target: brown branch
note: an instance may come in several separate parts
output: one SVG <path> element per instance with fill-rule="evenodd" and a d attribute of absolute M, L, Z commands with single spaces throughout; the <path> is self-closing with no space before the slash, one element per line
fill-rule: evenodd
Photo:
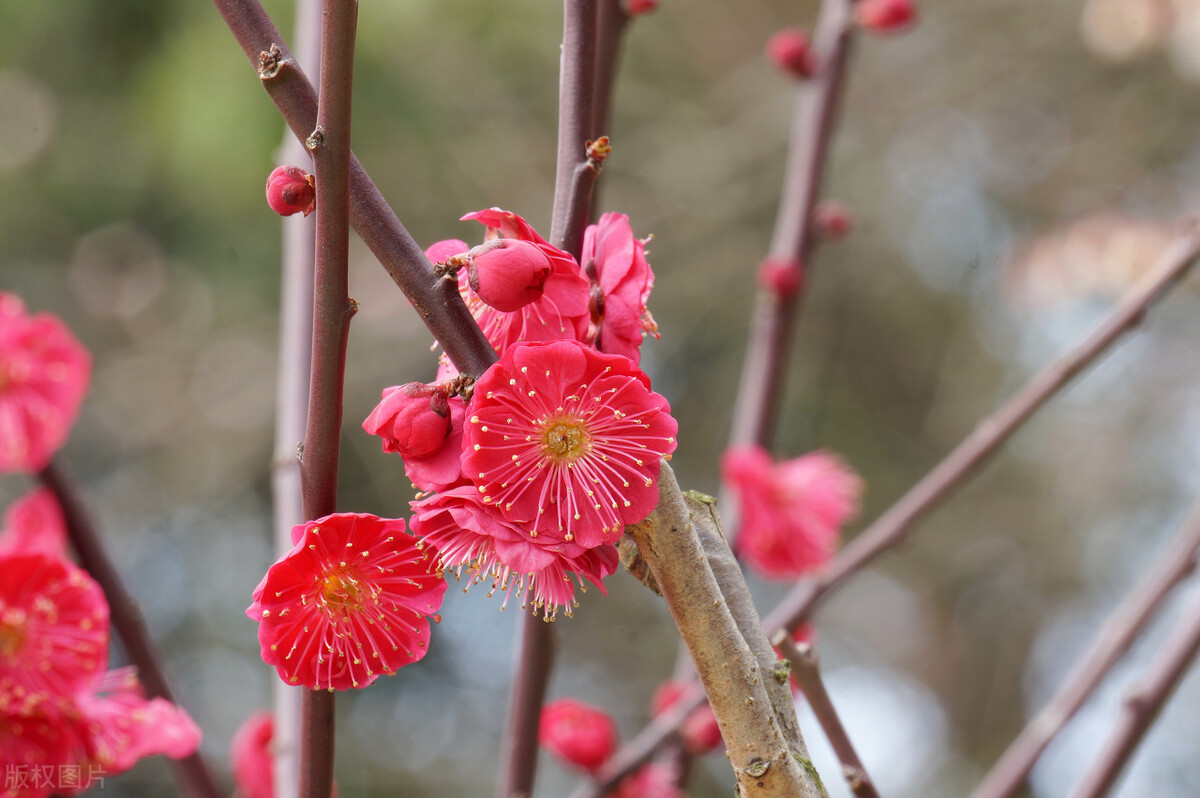
<path fill-rule="evenodd" d="M 1109 792 L 1121 771 L 1153 723 L 1200 650 L 1200 604 L 1193 603 L 1184 613 L 1172 634 L 1161 650 L 1158 658 L 1147 670 L 1142 679 L 1126 694 L 1116 726 L 1097 758 L 1092 769 L 1086 773 L 1080 784 L 1072 794 L 1072 798 L 1099 798 Z"/>
<path fill-rule="evenodd" d="M 1024 728 L 972 794 L 972 798 L 1007 798 L 1018 791 L 1038 758 L 1050 742 L 1076 713 L 1142 631 L 1174 588 L 1195 570 L 1200 549 L 1200 501 L 1196 502 L 1179 531 L 1138 583 L 1112 613 L 1074 669 L 1051 699 Z"/>
<path fill-rule="evenodd" d="M 312 352 L 309 411 L 301 467 L 304 518 L 311 520 L 336 512 L 345 363 L 350 321 L 358 307 L 348 295 L 350 208 L 351 117 L 354 50 L 358 8 L 357 0 L 323 0 L 322 15 L 320 86 L 316 127 L 306 141 L 314 162 L 317 193 Z M 333 787 L 334 735 L 334 692 L 312 690 L 303 694 L 300 767 L 300 795 L 304 798 L 330 798 Z"/>
<path fill-rule="evenodd" d="M 508 731 L 503 743 L 506 750 L 504 761 L 505 766 L 497 783 L 496 798 L 528 798 L 532 795 L 538 754 L 538 732 L 541 711 L 553 663 L 554 648 L 553 627 L 536 611 L 523 616 L 520 647 L 510 700 Z"/>
<path fill-rule="evenodd" d="M 458 369 L 465 374 L 479 376 L 495 359 L 495 354 L 464 304 L 453 282 L 435 279 L 432 267 L 421 248 L 401 223 L 357 160 L 351 155 L 350 176 L 350 224 L 407 297 L 426 325 Z M 213 0 L 215 5 L 249 59 L 259 71 L 261 83 L 297 138 L 304 141 L 315 127 L 317 104 L 316 92 L 288 50 L 283 38 L 257 0 Z"/>
<path fill-rule="evenodd" d="M 843 550 L 825 572 L 794 587 L 765 620 L 770 634 L 783 627 L 793 631 L 828 593 L 881 554 L 903 543 L 911 527 L 952 493 L 1031 416 L 1126 333 L 1136 328 L 1149 308 L 1190 270 L 1200 252 L 1200 225 L 1191 219 L 1149 272 L 1080 344 L 1033 377 L 1020 391 L 981 424 L 925 476 Z"/>
<path fill-rule="evenodd" d="M 292 549 L 291 528 L 304 521 L 297 451 L 305 434 L 311 356 L 315 219 L 297 214 L 283 219 L 282 263 L 274 457 L 271 473 L 275 553 L 280 557 Z M 299 791 L 299 739 L 304 688 L 279 679 L 274 682 L 273 701 L 274 721 L 272 747 L 274 778 L 274 798 L 293 798 Z M 321 11 L 320 0 L 297 0 L 295 8 L 297 52 L 303 60 L 319 69 Z M 307 151 L 288 130 L 279 150 L 279 165 L 303 163 L 309 159 Z"/>
<path fill-rule="evenodd" d="M 100 531 L 92 519 L 75 485 L 57 462 L 52 461 L 38 473 L 39 482 L 52 492 L 62 512 L 68 536 L 82 566 L 100 586 L 108 603 L 111 626 L 120 638 L 129 661 L 136 669 L 138 677 L 148 696 L 177 703 L 162 667 L 159 653 L 147 629 L 139 607 L 127 589 L 104 544 Z M 185 758 L 171 762 L 175 777 L 185 794 L 197 798 L 221 798 L 223 793 L 199 750 Z"/>
<path fill-rule="evenodd" d="M 592 136 L 592 121 L 596 72 L 597 0 L 564 0 L 564 28 L 560 69 L 557 162 L 552 221 L 549 242 L 578 258 L 582 247 L 583 229 L 587 222 L 588 203 L 577 197 L 572 189 L 577 169 L 587 161 L 589 140 Z"/>
<path fill-rule="evenodd" d="M 786 668 L 762 630 L 762 623 L 742 571 L 725 538 L 715 500 L 702 494 L 690 491 L 684 495 L 708 563 L 738 629 L 757 659 L 776 719 L 792 751 L 807 760 L 809 755 L 800 732 Z"/>
<path fill-rule="evenodd" d="M 819 66 L 817 74 L 797 86 L 783 186 L 768 258 L 797 264 L 803 273 L 808 269 L 815 240 L 812 220 L 826 165 L 828 151 L 852 40 L 852 0 L 823 0 L 816 28 L 814 49 Z M 796 292 L 785 293 L 759 288 L 733 418 L 730 445 L 770 445 L 786 372 L 787 353 L 804 286 L 804 280 Z"/>
<path fill-rule="evenodd" d="M 791 666 L 791 671 L 838 758 L 849 787 L 857 798 L 880 798 L 847 734 L 821 678 L 818 657 L 814 648 L 809 644 L 797 645 L 786 631 L 780 631 L 773 639 L 773 643 L 784 655 Z"/>
<path fill-rule="evenodd" d="M 739 629 L 710 568 L 688 508 L 670 467 L 663 461 L 659 477 L 659 505 L 645 521 L 626 528 L 653 573 L 703 683 L 723 738 L 742 796 L 822 796 L 824 791 L 811 764 L 793 753 L 777 720 L 764 683 L 772 674 L 764 674 L 756 656 Z"/>
<path fill-rule="evenodd" d="M 1138 325 L 1150 307 L 1187 274 L 1200 251 L 1200 227 L 1191 219 L 1157 263 L 1084 341 L 1029 381 L 1023 389 L 992 415 L 848 546 L 821 576 L 799 582 L 764 620 L 764 628 L 771 637 L 782 628 L 793 630 L 806 619 L 820 600 L 880 554 L 904 542 L 911 526 L 947 498 L 983 461 L 1019 429 L 1028 418 L 1120 338 Z M 619 769 L 617 765 L 648 757 L 678 727 L 656 722 L 619 750 L 599 772 L 614 781 L 632 771 Z M 698 694 L 676 704 L 690 711 L 702 703 Z M 681 708 L 679 716 L 681 723 L 686 714 Z"/>

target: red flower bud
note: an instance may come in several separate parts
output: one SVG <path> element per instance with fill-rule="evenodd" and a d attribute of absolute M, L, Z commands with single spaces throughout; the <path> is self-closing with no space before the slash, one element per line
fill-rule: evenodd
<path fill-rule="evenodd" d="M 298 167 L 292 166 L 280 166 L 273 170 L 268 179 L 266 186 L 266 195 L 270 208 L 280 215 L 287 216 L 302 212 L 306 216 L 314 210 L 316 197 L 314 177 Z"/>
<path fill-rule="evenodd" d="M 767 257 L 760 266 L 758 274 L 758 280 L 761 285 L 781 297 L 789 297 L 795 294 L 803 280 L 803 270 L 799 263 L 791 259 L 772 257 Z"/>
<path fill-rule="evenodd" d="M 845 237 L 851 230 L 853 226 L 853 218 L 849 208 L 844 204 L 836 200 L 821 200 L 814 210 L 814 222 L 817 232 L 826 239 L 835 240 Z"/>
<path fill-rule="evenodd" d="M 862 0 L 856 7 L 855 12 L 858 24 L 868 30 L 878 33 L 891 33 L 898 32 L 908 27 L 916 19 L 916 8 L 912 0 Z"/>
<path fill-rule="evenodd" d="M 630 16 L 636 16 L 655 11 L 659 4 L 659 0 L 627 0 L 626 5 L 626 13 Z"/>
<path fill-rule="evenodd" d="M 438 451 L 446 441 L 450 428 L 450 415 L 446 395 L 436 390 L 434 386 L 414 382 L 401 386 L 395 386 L 384 389 L 381 401 L 362 424 L 367 433 L 382 437 L 384 452 L 398 452 L 404 459 L 427 457 Z"/>
<path fill-rule="evenodd" d="M 774 65 L 782 71 L 798 78 L 808 77 L 816 70 L 809 37 L 806 31 L 800 28 L 787 28 L 777 32 L 768 39 L 766 46 L 766 53 Z"/>
<path fill-rule="evenodd" d="M 541 245 L 516 239 L 494 239 L 469 251 L 466 255 L 469 285 L 481 300 L 493 308 L 505 312 L 515 311 L 541 298 L 546 281 L 554 267 Z"/>
<path fill-rule="evenodd" d="M 559 758 L 588 772 L 594 771 L 605 761 L 616 747 L 617 731 L 612 718 L 603 710 L 572 699 L 560 699 L 544 705 L 540 718 L 538 738 L 541 746 Z"/>

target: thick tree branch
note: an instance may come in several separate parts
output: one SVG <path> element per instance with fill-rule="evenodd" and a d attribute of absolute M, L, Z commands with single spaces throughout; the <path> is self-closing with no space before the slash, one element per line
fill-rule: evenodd
<path fill-rule="evenodd" d="M 76 487 L 57 462 L 51 461 L 38 475 L 39 481 L 52 492 L 62 512 L 68 536 L 82 566 L 101 587 L 109 607 L 110 624 L 120 639 L 130 663 L 136 668 L 138 677 L 148 696 L 162 698 L 172 703 L 177 703 L 161 664 L 159 653 L 147 629 L 139 607 L 128 591 L 102 540 L 101 533 L 92 519 Z M 175 777 L 185 794 L 197 798 L 220 798 L 223 794 L 205 760 L 198 751 L 185 758 L 171 762 Z"/>
<path fill-rule="evenodd" d="M 1019 429 L 1024 422 L 1077 375 L 1109 349 L 1124 334 L 1137 327 L 1149 308 L 1188 273 L 1200 252 L 1200 225 L 1189 219 L 1156 264 L 1083 342 L 1031 379 L 1013 398 L 992 415 L 848 546 L 822 575 L 799 582 L 763 621 L 768 636 L 785 628 L 792 631 L 805 620 L 820 600 L 880 554 L 904 542 L 911 526 L 935 508 L 971 475 L 982 462 Z M 631 771 L 627 764 L 643 761 L 678 728 L 660 721 L 648 727 L 613 756 L 599 771 L 610 785 Z M 704 699 L 697 693 L 690 699 L 679 700 L 679 722 Z"/>
<path fill-rule="evenodd" d="M 720 727 L 742 796 L 821 796 L 825 793 L 810 763 L 801 759 L 790 748 L 777 719 L 763 680 L 773 678 L 772 673 L 764 673 L 754 652 L 735 622 L 703 550 L 690 512 L 669 466 L 663 461 L 659 477 L 659 505 L 644 522 L 626 528 L 652 572 L 689 651 Z"/>
<path fill-rule="evenodd" d="M 1139 582 L 1109 617 L 1088 649 L 1051 699 L 1024 728 L 972 794 L 972 798 L 1007 798 L 1019 790 L 1041 753 L 1091 695 L 1149 622 L 1175 587 L 1195 570 L 1200 549 L 1200 500 L 1193 507 L 1180 530 Z"/>
<path fill-rule="evenodd" d="M 818 659 L 815 649 L 809 644 L 797 645 L 786 631 L 780 631 L 773 639 L 773 643 L 787 659 L 791 666 L 791 671 L 838 758 L 849 787 L 857 798 L 880 798 L 847 734 L 821 678 Z"/>

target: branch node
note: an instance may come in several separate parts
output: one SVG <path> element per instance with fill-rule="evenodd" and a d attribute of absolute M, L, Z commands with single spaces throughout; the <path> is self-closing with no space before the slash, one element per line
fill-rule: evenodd
<path fill-rule="evenodd" d="M 325 131 L 319 126 L 305 139 L 305 145 L 308 150 L 313 151 L 317 150 L 325 145 Z"/>
<path fill-rule="evenodd" d="M 257 71 L 259 78 L 264 81 L 272 79 L 277 76 L 285 61 L 282 51 L 278 44 L 272 43 L 268 50 L 259 52 Z"/>
<path fill-rule="evenodd" d="M 744 772 L 752 778 L 760 778 L 766 774 L 770 767 L 770 762 L 760 759 L 756 759 L 747 766 Z"/>

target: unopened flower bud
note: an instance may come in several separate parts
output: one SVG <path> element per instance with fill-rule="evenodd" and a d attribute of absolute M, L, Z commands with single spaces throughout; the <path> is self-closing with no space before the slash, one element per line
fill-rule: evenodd
<path fill-rule="evenodd" d="M 809 37 L 806 31 L 800 28 L 788 28 L 778 31 L 769 38 L 766 45 L 766 53 L 774 65 L 785 73 L 800 78 L 811 76 L 816 70 Z"/>
<path fill-rule="evenodd" d="M 626 13 L 631 16 L 636 16 L 652 12 L 659 6 L 659 0 L 627 0 L 626 5 Z"/>
<path fill-rule="evenodd" d="M 538 737 L 541 746 L 559 758 L 588 772 L 594 772 L 615 749 L 617 741 L 617 730 L 611 717 L 603 710 L 575 700 L 563 698 L 550 702 L 543 707 L 540 718 Z"/>
<path fill-rule="evenodd" d="M 442 447 L 450 430 L 450 417 L 447 397 L 434 386 L 414 382 L 401 386 L 395 386 L 384 389 L 381 401 L 362 424 L 368 433 L 382 437 L 384 452 L 397 452 L 404 458 L 421 458 L 434 454 Z"/>
<path fill-rule="evenodd" d="M 845 204 L 835 200 L 821 200 L 814 209 L 814 223 L 817 231 L 824 239 L 835 240 L 845 237 L 851 230 L 853 226 L 853 218 L 849 208 Z"/>
<path fill-rule="evenodd" d="M 758 273 L 758 282 L 765 288 L 784 298 L 794 295 L 801 285 L 803 278 L 802 268 L 798 261 L 792 259 L 775 257 L 769 257 L 761 263 Z"/>
<path fill-rule="evenodd" d="M 550 259 L 539 246 L 531 242 L 514 239 L 495 239 L 473 249 L 466 254 L 469 285 L 482 301 L 501 312 L 514 312 L 542 297 L 544 285 L 553 268 Z"/>
<path fill-rule="evenodd" d="M 861 0 L 856 7 L 855 14 L 859 25 L 868 30 L 878 33 L 895 33 L 907 28 L 916 18 L 916 8 L 913 0 Z"/>
<path fill-rule="evenodd" d="M 273 170 L 268 179 L 266 186 L 266 195 L 269 206 L 277 213 L 284 216 L 302 213 L 306 216 L 314 210 L 316 197 L 314 177 L 298 167 L 292 166 L 280 166 Z"/>

